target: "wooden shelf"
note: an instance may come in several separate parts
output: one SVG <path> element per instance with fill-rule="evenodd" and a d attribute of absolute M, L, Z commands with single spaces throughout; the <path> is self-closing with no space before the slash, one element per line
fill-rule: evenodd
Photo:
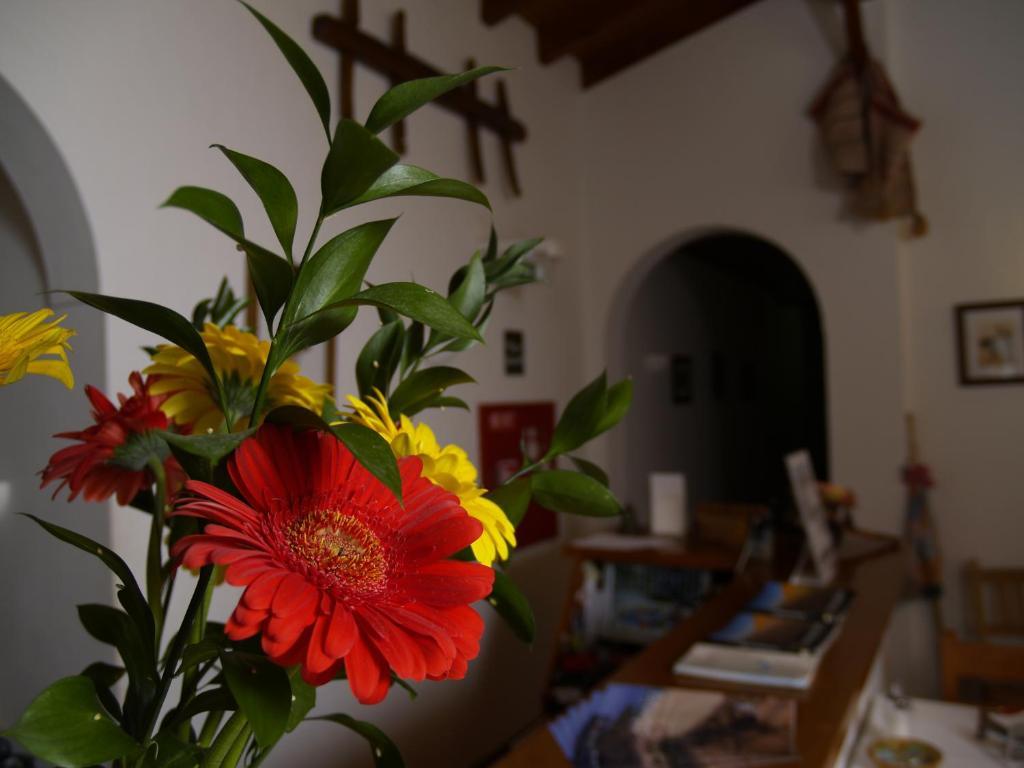
<path fill-rule="evenodd" d="M 607 562 L 637 563 L 678 568 L 729 572 L 733 571 L 740 557 L 742 550 L 704 541 L 695 535 L 689 535 L 671 545 L 629 550 L 588 546 L 585 539 L 578 542 L 570 542 L 563 548 L 566 555 L 578 561 L 587 560 Z"/>
<path fill-rule="evenodd" d="M 905 576 L 903 559 L 897 546 L 894 551 L 853 564 L 844 565 L 837 581 L 853 590 L 856 595 L 838 636 L 821 661 L 814 684 L 810 690 L 799 695 L 797 741 L 803 768 L 823 768 L 833 765 L 838 756 L 848 729 L 854 725 L 856 703 L 865 685 L 886 633 L 890 616 L 904 589 Z M 672 665 L 690 646 L 727 622 L 757 591 L 763 582 L 749 576 L 741 576 L 668 634 L 629 661 L 607 681 L 652 685 L 697 687 L 697 682 L 673 676 Z M 529 733 L 506 755 L 492 765 L 496 768 L 527 768 L 569 766 L 545 725 Z M 731 691 L 727 686 L 706 684 L 702 686 Z"/>

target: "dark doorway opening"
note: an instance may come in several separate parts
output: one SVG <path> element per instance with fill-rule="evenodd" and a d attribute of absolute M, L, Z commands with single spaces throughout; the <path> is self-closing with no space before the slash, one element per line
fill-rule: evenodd
<path fill-rule="evenodd" d="M 686 474 L 690 504 L 708 501 L 765 503 L 780 511 L 790 498 L 783 455 L 805 447 L 811 452 L 818 477 L 829 477 L 823 337 L 818 306 L 810 285 L 792 258 L 771 243 L 750 235 L 723 232 L 690 241 L 657 263 L 637 286 L 624 313 L 625 349 L 620 358 L 635 378 L 634 409 L 626 423 L 625 475 L 628 479 L 627 498 L 642 515 L 648 507 L 648 474 L 657 471 L 674 471 Z"/>

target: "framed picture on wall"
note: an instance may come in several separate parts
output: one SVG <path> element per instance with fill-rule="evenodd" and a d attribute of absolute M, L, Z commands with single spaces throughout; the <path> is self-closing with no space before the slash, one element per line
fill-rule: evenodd
<path fill-rule="evenodd" d="M 956 305 L 954 309 L 958 347 L 959 376 L 961 385 L 1024 383 L 1024 300 Z"/>

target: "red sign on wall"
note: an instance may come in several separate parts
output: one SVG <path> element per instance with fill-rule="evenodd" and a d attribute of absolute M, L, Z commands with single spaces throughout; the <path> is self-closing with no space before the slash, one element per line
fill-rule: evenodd
<path fill-rule="evenodd" d="M 485 488 L 496 488 L 522 467 L 524 450 L 530 461 L 538 460 L 547 450 L 553 435 L 555 419 L 555 407 L 553 402 L 533 403 L 480 404 L 479 419 L 482 481 Z M 527 545 L 555 537 L 557 533 L 557 520 L 554 513 L 533 503 L 516 531 L 517 547 L 521 548 Z"/>

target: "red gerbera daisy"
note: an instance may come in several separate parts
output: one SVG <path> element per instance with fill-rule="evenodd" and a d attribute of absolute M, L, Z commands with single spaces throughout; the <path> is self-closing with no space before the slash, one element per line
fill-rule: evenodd
<path fill-rule="evenodd" d="M 457 498 L 421 476 L 422 462 L 413 456 L 400 461 L 404 509 L 378 479 L 371 475 L 333 435 L 267 424 L 239 447 L 228 463 L 230 477 L 242 496 L 241 501 L 206 483 L 191 481 L 185 486 L 197 497 L 182 504 L 174 514 L 185 514 L 208 520 L 204 532 L 181 539 L 171 552 L 190 569 L 214 563 L 227 566 L 225 577 L 230 584 L 247 587 L 226 626 L 226 635 L 237 641 L 260 634 L 263 651 L 280 666 L 301 665 L 303 679 L 316 686 L 332 680 L 343 664 L 353 694 L 365 705 L 383 700 L 391 681 L 390 671 L 408 680 L 463 678 L 469 661 L 477 655 L 484 622 L 469 604 L 490 594 L 494 571 L 480 564 L 447 559 L 480 537 L 481 525 L 461 508 Z"/>
<path fill-rule="evenodd" d="M 102 501 L 115 494 L 119 504 L 126 505 L 143 489 L 151 486 L 155 479 L 145 464 L 154 453 L 162 457 L 169 491 L 173 493 L 182 483 L 186 476 L 163 441 L 151 434 L 151 430 L 168 428 L 170 423 L 159 407 L 165 397 L 149 395 L 150 381 L 134 371 L 128 378 L 134 394 L 130 396 L 118 394 L 119 406 L 115 407 L 103 393 L 88 384 L 85 388 L 86 394 L 93 407 L 92 415 L 96 423 L 82 431 L 60 433 L 54 436 L 81 441 L 78 445 L 69 446 L 54 453 L 42 474 L 41 488 L 57 478 L 62 481 L 54 492 L 54 497 L 66 486 L 70 488 L 69 500 L 74 500 L 80 492 L 89 501 Z"/>

